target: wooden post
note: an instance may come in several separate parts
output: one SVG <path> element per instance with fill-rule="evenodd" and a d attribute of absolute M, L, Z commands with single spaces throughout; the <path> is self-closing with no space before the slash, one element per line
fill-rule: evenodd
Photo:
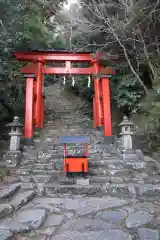
<path fill-rule="evenodd" d="M 106 138 L 106 139 L 108 138 L 109 139 L 105 141 L 109 143 L 113 142 L 112 141 L 112 130 L 111 113 L 110 96 L 110 89 L 109 82 L 109 78 L 102 78 L 101 83 L 102 94 L 103 108 L 103 115 L 104 119 L 103 117 L 104 131 L 104 135 Z"/>
<path fill-rule="evenodd" d="M 41 121 L 40 128 L 43 129 L 44 127 L 44 96 L 42 96 L 42 100 L 41 111 Z"/>
<path fill-rule="evenodd" d="M 36 121 L 37 123 L 36 118 L 36 104 L 37 100 L 36 102 L 37 94 L 37 88 L 36 90 L 37 86 L 37 83 L 35 78 L 34 85 L 34 98 L 33 105 L 34 103 L 33 108 L 33 115 L 34 123 L 33 123 L 35 127 L 36 125 Z"/>
<path fill-rule="evenodd" d="M 88 157 L 88 153 L 89 151 L 88 147 L 88 143 L 84 144 L 86 145 L 86 151 L 85 156 Z"/>
<path fill-rule="evenodd" d="M 95 96 L 93 96 L 93 127 L 96 128 L 97 126 L 97 120 L 96 109 Z"/>
<path fill-rule="evenodd" d="M 25 112 L 25 118 L 24 135 L 25 141 L 27 144 L 31 144 L 33 139 L 33 111 L 34 103 L 33 105 L 34 99 L 34 77 L 32 76 L 27 76 L 26 83 L 26 95 Z"/>
<path fill-rule="evenodd" d="M 41 114 L 41 121 L 40 128 L 43 129 L 44 127 L 44 101 L 45 97 L 44 88 L 44 81 L 42 81 L 42 101 Z"/>

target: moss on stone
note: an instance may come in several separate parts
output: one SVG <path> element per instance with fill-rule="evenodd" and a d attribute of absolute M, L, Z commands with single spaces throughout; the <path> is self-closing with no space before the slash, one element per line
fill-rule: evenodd
<path fill-rule="evenodd" d="M 4 179 L 9 173 L 9 172 L 8 168 L 4 166 L 0 166 L 0 180 L 4 180 Z"/>

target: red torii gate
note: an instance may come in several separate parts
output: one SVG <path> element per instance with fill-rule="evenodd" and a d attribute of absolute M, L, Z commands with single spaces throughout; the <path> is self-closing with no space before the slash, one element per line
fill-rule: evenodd
<path fill-rule="evenodd" d="M 94 86 L 93 109 L 93 115 L 94 127 L 104 127 L 104 136 L 108 143 L 112 141 L 111 107 L 110 104 L 110 94 L 109 77 L 113 75 L 114 71 L 110 68 L 105 68 L 99 65 L 98 56 L 94 58 L 91 53 L 87 52 L 79 53 L 73 53 L 53 51 L 32 51 L 30 52 L 15 52 L 14 55 L 17 60 L 24 61 L 33 62 L 21 68 L 20 71 L 25 74 L 26 80 L 26 95 L 25 118 L 24 137 L 27 144 L 32 143 L 34 128 L 43 128 L 44 124 L 44 98 L 42 89 L 43 79 L 43 74 L 59 74 L 63 75 L 67 74 L 76 75 L 92 75 L 94 82 Z M 78 68 L 72 67 L 72 62 L 90 62 L 92 66 L 85 68 Z M 61 62 L 65 62 L 65 67 L 47 67 L 46 64 L 48 62 Z"/>

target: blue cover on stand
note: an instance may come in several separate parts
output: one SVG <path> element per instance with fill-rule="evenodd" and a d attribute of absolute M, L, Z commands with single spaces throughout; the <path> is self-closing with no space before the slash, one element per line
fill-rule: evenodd
<path fill-rule="evenodd" d="M 85 136 L 61 136 L 59 141 L 60 143 L 60 144 L 75 143 L 88 143 L 89 141 L 89 137 Z"/>

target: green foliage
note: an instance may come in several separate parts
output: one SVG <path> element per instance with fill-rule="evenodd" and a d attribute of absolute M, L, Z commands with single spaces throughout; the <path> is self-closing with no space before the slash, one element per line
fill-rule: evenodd
<path fill-rule="evenodd" d="M 75 86 L 72 86 L 72 80 L 70 77 L 67 82 L 66 87 L 68 91 L 73 91 L 73 92 L 81 97 L 82 97 L 86 100 L 90 102 L 92 101 L 93 89 L 93 81 L 91 81 L 91 84 L 89 88 L 88 85 L 88 77 L 86 76 L 79 76 L 75 77 Z M 90 111 L 92 111 L 91 109 Z"/>
<path fill-rule="evenodd" d="M 158 105 L 154 107 L 149 111 L 149 113 L 148 117 L 146 117 L 145 134 L 146 137 L 149 144 L 150 145 L 148 146 L 156 151 L 160 151 L 160 106 Z"/>
<path fill-rule="evenodd" d="M 12 57 L 12 52 L 19 50 L 20 51 L 24 51 L 29 49 L 48 48 L 54 48 L 54 45 L 56 45 L 56 39 L 54 35 L 55 30 L 55 26 L 48 25 L 49 17 L 53 15 L 53 8 L 54 11 L 59 9 L 59 4 L 63 1 L 55 0 L 53 5 L 53 2 L 49 0 L 23 0 L 25 1 L 17 0 L 12 1 L 10 0 L 6 0 L 4 1 L 0 0 L 0 53 L 1 57 L 0 62 L 0 122 L 5 121 L 12 121 L 14 114 L 19 114 L 20 110 L 24 112 L 25 90 L 25 81 L 24 76 L 20 74 L 19 70 L 22 64 L 17 61 Z M 61 44 L 58 39 L 59 45 Z"/>
<path fill-rule="evenodd" d="M 145 128 L 144 129 L 144 133 L 150 148 L 155 150 L 156 151 L 160 151 L 160 110 L 160 95 L 158 90 L 159 88 L 155 89 L 152 89 L 143 101 L 141 112 L 142 113 L 146 116 L 145 119 L 144 124 Z"/>
<path fill-rule="evenodd" d="M 80 85 L 79 83 L 79 88 L 80 96 L 84 97 L 86 100 L 91 101 L 93 93 L 94 93 L 93 82 L 92 80 L 91 83 L 90 87 L 88 87 L 88 79 L 87 77 L 83 77 L 81 80 Z"/>
<path fill-rule="evenodd" d="M 134 109 L 137 108 L 143 93 L 143 92 L 138 83 L 137 84 L 137 80 L 133 74 L 129 74 L 127 75 L 121 76 L 121 80 L 117 87 L 117 93 L 114 97 L 117 103 L 117 107 L 121 109 L 127 109 L 129 113 L 130 112 Z"/>
<path fill-rule="evenodd" d="M 0 180 L 3 180 L 8 174 L 9 176 L 9 172 L 8 169 L 4 166 L 0 166 Z"/>

